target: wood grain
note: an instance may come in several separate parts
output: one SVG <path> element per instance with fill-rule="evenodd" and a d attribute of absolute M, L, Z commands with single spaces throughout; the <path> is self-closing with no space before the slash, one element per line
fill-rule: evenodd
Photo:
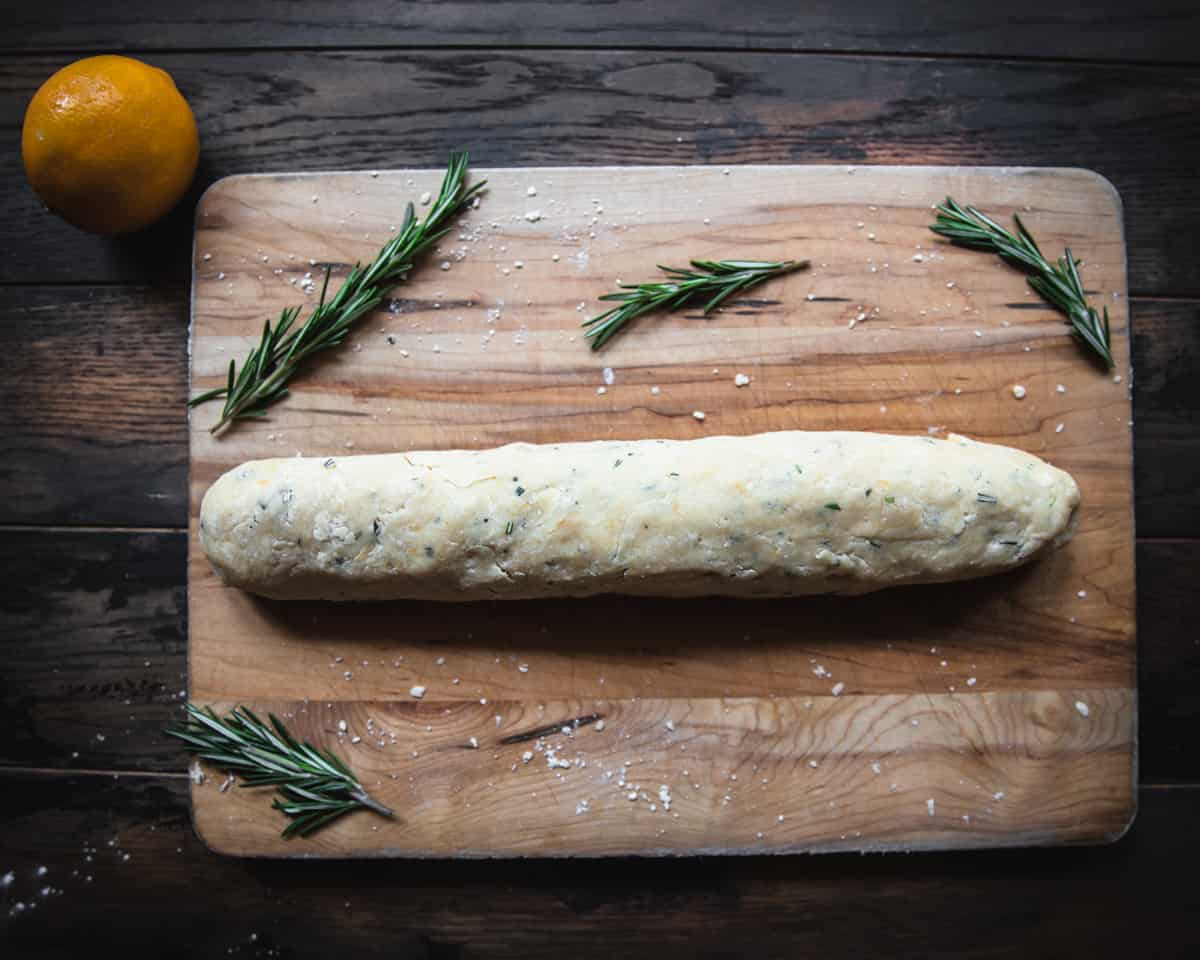
<path fill-rule="evenodd" d="M 1134 311 L 1132 351 L 1134 356 L 1135 384 L 1133 413 L 1135 424 L 1135 493 L 1137 501 L 1137 529 L 1139 536 L 1176 538 L 1196 535 L 1200 525 L 1200 451 L 1195 448 L 1197 432 L 1193 426 L 1200 422 L 1200 394 L 1195 389 L 1194 371 L 1200 367 L 1200 303 L 1150 301 L 1138 303 Z"/>
<path fill-rule="evenodd" d="M 1182 239 L 1190 236 L 1192 211 L 1200 207 L 1200 182 L 1178 158 L 1193 155 L 1200 143 L 1200 77 L 1193 71 L 1156 67 L 689 52 L 528 51 L 220 52 L 154 54 L 148 59 L 172 73 L 197 114 L 203 141 L 198 187 L 232 173 L 438 165 L 453 148 L 469 148 L 477 165 L 682 163 L 1025 164 L 1091 167 L 1115 182 L 1126 205 L 1131 291 L 1147 295 L 1200 295 L 1200 261 Z M 0 259 L 0 282 L 185 283 L 191 202 L 159 229 L 121 241 L 88 237 L 47 215 L 26 186 L 16 150 L 0 154 L 0 221 L 6 256 Z M 0 60 L 0 116 L 15 135 L 29 97 L 64 57 L 27 55 Z"/>
<path fill-rule="evenodd" d="M 1014 956 L 1188 956 L 1200 949 L 1200 935 L 1192 919 L 1200 903 L 1193 885 L 1176 882 L 1171 868 L 1200 854 L 1200 789 L 1144 787 L 1139 793 L 1140 817 L 1121 844 L 1106 847 L 881 856 L 774 857 L 502 862 L 426 861 L 403 866 L 387 861 L 246 861 L 206 852 L 189 825 L 186 779 L 178 777 L 49 776 L 7 772 L 0 780 L 0 845 L 14 877 L 0 922 L 14 956 L 79 956 L 93 947 L 98 929 L 115 951 L 137 957 L 167 950 L 180 958 L 224 956 L 313 958 L 348 952 L 404 958 L 514 958 L 707 956 L 873 956 L 986 960 Z M 15 917 L 7 915 L 15 902 L 38 904 Z M 1160 951 L 1146 945 L 1147 929 L 1153 929 Z"/>
<path fill-rule="evenodd" d="M 185 430 L 187 302 L 184 295 L 146 288 L 120 289 L 0 287 L 0 496 L 0 523 L 74 523 L 160 526 L 181 524 L 187 467 Z"/>
<path fill-rule="evenodd" d="M 180 770 L 184 760 L 176 744 L 161 733 L 163 726 L 177 718 L 186 679 L 185 538 L 181 533 L 9 530 L 0 539 L 0 552 L 7 574 L 0 624 L 5 669 L 0 672 L 0 717 L 7 732 L 0 754 L 0 766 Z"/>
<path fill-rule="evenodd" d="M 1136 703 L 1131 691 L 1075 688 L 1069 691 L 1017 691 L 964 696 L 950 694 L 642 699 L 561 702 L 430 700 L 422 702 L 255 703 L 284 717 L 297 736 L 336 747 L 375 797 L 398 812 L 395 819 L 347 817 L 300 845 L 280 840 L 281 818 L 250 791 L 221 791 L 224 776 L 215 771 L 193 790 L 193 822 L 211 850 L 232 855 L 462 857 L 662 855 L 944 849 L 1113 841 L 1127 830 L 1136 807 L 1130 761 Z M 1073 704 L 1087 702 L 1090 717 L 1082 718 Z"/>
<path fill-rule="evenodd" d="M 761 0 L 740 11 L 732 24 L 729 9 L 711 0 L 674 0 L 667 16 L 657 5 L 636 0 L 528 0 L 500 5 L 483 0 L 381 5 L 367 0 L 339 2 L 336 19 L 317 0 L 301 0 L 282 7 L 264 0 L 215 0 L 203 9 L 143 0 L 122 3 L 106 0 L 83 7 L 63 0 L 16 8 L 4 46 L 10 49 L 171 49 L 205 47 L 454 47 L 566 46 L 640 48 L 734 47 L 749 50 L 795 50 L 1120 60 L 1197 61 L 1196 47 L 1188 41 L 1200 27 L 1195 7 L 1178 0 L 1154 0 L 1133 10 L 1123 4 L 1067 2 L 1050 7 L 1028 0 L 1018 0 L 999 9 L 939 0 L 903 7 L 878 0 L 861 0 L 850 9 L 827 3 L 798 5 L 780 0 Z"/>
<path fill-rule="evenodd" d="M 1190 781 L 1195 777 L 1194 731 L 1200 722 L 1200 639 L 1189 625 L 1200 622 L 1200 600 L 1194 587 L 1195 572 L 1200 569 L 1200 545 L 1193 541 L 1163 541 L 1138 546 L 1139 690 L 1143 691 L 1139 706 L 1140 753 L 1139 762 L 1143 782 Z"/>
<path fill-rule="evenodd" d="M 407 728 L 428 724 L 430 749 L 398 732 L 391 785 L 413 775 L 421 788 L 399 807 L 422 812 L 393 825 L 350 818 L 310 849 L 315 854 L 491 855 L 820 849 L 1097 841 L 1116 836 L 1131 814 L 1133 741 L 1133 537 L 1128 390 L 1083 358 L 1055 314 L 1031 299 L 1018 275 L 977 254 L 929 241 L 929 198 L 970 195 L 1000 216 L 1018 205 L 1043 244 L 1090 249 L 1087 280 L 1111 306 L 1118 369 L 1127 372 L 1128 346 L 1119 201 L 1107 183 L 1087 172 L 942 168 L 716 167 L 490 170 L 488 199 L 434 253 L 445 269 L 421 271 L 343 350 L 314 368 L 270 418 L 212 438 L 210 409 L 191 415 L 192 522 L 204 490 L 224 470 L 256 456 L 489 446 L 511 440 L 681 437 L 790 428 L 960 433 L 1030 449 L 1074 473 L 1087 503 L 1073 544 L 1013 576 L 948 590 L 894 591 L 853 602 L 685 603 L 604 598 L 581 603 L 315 605 L 262 602 L 219 585 L 193 537 L 189 562 L 190 696 L 201 701 L 357 703 L 388 730 L 400 725 L 414 683 L 429 691 Z M 198 213 L 191 359 L 195 394 L 214 384 L 255 339 L 258 319 L 296 298 L 305 274 L 326 263 L 341 272 L 384 240 L 406 197 L 437 188 L 437 170 L 377 174 L 233 178 L 208 191 Z M 651 263 L 720 256 L 813 258 L 813 268 L 771 284 L 706 321 L 688 314 L 653 319 L 594 355 L 578 336 L 588 300 Z M 527 801 L 514 780 L 497 781 L 514 757 L 487 754 L 496 733 L 527 729 L 539 703 L 554 726 L 594 713 L 614 719 L 584 786 L 619 799 L 575 816 L 576 790 L 546 810 Z M 913 777 L 928 794 L 890 818 L 891 796 L 868 801 L 878 707 L 915 746 L 923 707 L 937 731 Z M 976 821 L 950 787 L 979 779 L 959 753 L 966 745 L 990 767 L 1013 757 L 1003 779 L 1032 784 L 1005 808 L 1012 820 L 994 832 L 949 830 L 923 806 L 940 795 L 956 826 Z M 836 819 L 816 817 L 805 795 L 814 746 L 787 737 L 822 700 L 835 700 L 834 740 L 853 760 L 830 769 Z M 224 794 L 196 791 L 196 826 L 216 850 L 277 855 L 295 852 L 259 821 L 244 823 Z M 701 802 L 661 839 L 655 819 L 629 817 L 630 804 L 653 804 L 660 783 L 682 794 L 693 757 L 702 758 Z M 766 832 L 749 812 L 724 806 L 725 778 L 759 763 L 767 799 L 791 826 Z M 603 776 L 635 745 L 654 783 L 630 802 Z M 697 715 L 708 739 L 688 757 L 663 729 Z M 1064 733 L 1078 701 L 1095 704 L 1080 745 Z M 745 390 L 733 386 L 735 371 L 753 377 Z M 601 366 L 617 371 L 602 395 Z M 742 734 L 767 728 L 763 745 Z M 847 696 L 829 696 L 835 677 Z"/>

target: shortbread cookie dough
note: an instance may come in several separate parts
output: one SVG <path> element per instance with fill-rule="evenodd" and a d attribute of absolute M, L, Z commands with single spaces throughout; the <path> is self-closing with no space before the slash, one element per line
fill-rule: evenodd
<path fill-rule="evenodd" d="M 711 595 L 770 597 L 828 593 L 859 594 L 896 585 L 960 580 L 1002 572 L 1026 562 L 1045 546 L 1069 538 L 1080 492 L 1070 475 L 1025 452 L 955 436 L 944 439 L 849 432 L 777 432 L 741 437 L 719 436 L 687 441 L 652 440 L 508 445 L 494 449 L 252 461 L 228 471 L 208 489 L 201 508 L 200 538 L 211 564 L 228 584 L 268 597 L 346 600 L 423 599 L 447 601 L 581 596 L 608 593 L 685 597 Z"/>

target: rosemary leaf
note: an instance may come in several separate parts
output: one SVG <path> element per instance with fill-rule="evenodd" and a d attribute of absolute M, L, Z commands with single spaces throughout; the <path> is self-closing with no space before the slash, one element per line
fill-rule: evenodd
<path fill-rule="evenodd" d="M 306 359 L 318 352 L 341 345 L 354 323 L 379 305 L 392 287 L 406 278 L 416 259 L 447 232 L 449 222 L 474 200 L 487 181 L 466 186 L 468 154 L 453 152 L 437 198 L 423 222 L 416 219 L 412 203 L 407 204 L 400 232 L 381 248 L 374 261 L 364 267 L 357 262 L 339 289 L 328 298 L 330 270 L 327 266 L 318 303 L 303 324 L 294 328 L 302 309 L 298 306 L 283 309 L 274 328 L 267 319 L 258 345 L 247 354 L 239 371 L 235 361 L 230 362 L 226 386 L 204 392 L 189 401 L 189 407 L 223 397 L 225 401 L 221 416 L 209 431 L 216 433 L 237 420 L 263 418 L 268 407 L 288 396 L 287 385 Z"/>
<path fill-rule="evenodd" d="M 1050 305 L 1065 315 L 1075 337 L 1098 356 L 1108 370 L 1113 367 L 1107 306 L 1102 314 L 1088 304 L 1077 267 L 1081 261 L 1074 258 L 1068 247 L 1053 265 L 1045 257 L 1018 215 L 1013 215 L 1017 231 L 1015 235 L 975 208 L 958 204 L 953 198 L 947 197 L 946 202 L 936 208 L 937 216 L 929 229 L 958 245 L 995 254 L 1026 273 L 1029 286 Z"/>
<path fill-rule="evenodd" d="M 593 350 L 598 350 L 631 321 L 645 314 L 659 310 L 672 311 L 701 298 L 705 298 L 703 313 L 707 315 L 729 297 L 771 278 L 808 267 L 808 260 L 771 262 L 740 260 L 706 261 L 693 260 L 690 269 L 658 265 L 668 278 L 664 281 L 620 285 L 622 291 L 603 295 L 598 299 L 621 304 L 583 322 Z"/>
<path fill-rule="evenodd" d="M 185 743 L 189 752 L 239 776 L 243 787 L 275 786 L 277 793 L 272 806 L 293 820 L 283 831 L 282 837 L 306 836 L 343 815 L 362 808 L 370 809 L 383 816 L 391 817 L 393 812 L 370 797 L 343 761 L 329 751 L 321 751 L 310 743 L 297 741 L 282 722 L 271 713 L 267 725 L 247 707 L 239 706 L 227 717 L 221 719 L 208 707 L 202 709 L 190 703 L 186 705 L 187 719 L 183 725 L 168 727 L 165 732 Z"/>

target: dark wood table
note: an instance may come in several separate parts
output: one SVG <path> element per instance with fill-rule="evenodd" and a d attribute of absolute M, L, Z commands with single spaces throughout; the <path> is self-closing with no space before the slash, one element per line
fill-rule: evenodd
<path fill-rule="evenodd" d="M 617 0 L 417 3 L 224 0 L 196 3 L 43 0 L 7 10 L 0 48 L 0 339 L 0 536 L 4 582 L 0 629 L 0 877 L 0 928 L 5 956 L 77 956 L 104 946 L 123 955 L 329 957 L 340 946 L 399 957 L 645 955 L 874 957 L 1197 956 L 1200 896 L 1191 868 L 1200 848 L 1200 410 L 1200 15 L 1194 0 L 900 4 Z M 1125 201 L 1134 335 L 1140 715 L 1140 814 L 1127 836 L 1110 847 L 951 854 L 565 862 L 255 862 L 209 854 L 190 829 L 184 755 L 161 732 L 178 713 L 185 685 L 186 350 L 191 212 L 200 189 L 234 172 L 439 165 L 454 147 L 469 148 L 476 164 L 829 162 L 1082 165 L 1109 176 Z M 17 145 L 25 103 L 44 79 L 66 61 L 97 52 L 130 52 L 170 71 L 198 114 L 203 156 L 194 194 L 162 225 L 120 242 L 84 236 L 43 211 L 24 182 Z"/>

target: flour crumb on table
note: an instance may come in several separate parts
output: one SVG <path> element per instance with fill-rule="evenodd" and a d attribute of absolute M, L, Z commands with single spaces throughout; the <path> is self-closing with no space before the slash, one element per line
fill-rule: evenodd
<path fill-rule="evenodd" d="M 1090 714 L 1090 710 L 1087 704 L 1083 701 L 1077 700 L 1074 705 L 1075 708 L 1081 717 L 1088 718 Z"/>
<path fill-rule="evenodd" d="M 1019 400 L 1025 398 L 1027 392 L 1025 386 L 1021 384 L 1015 384 L 1012 388 L 1012 392 L 1014 397 Z"/>
<path fill-rule="evenodd" d="M 744 387 L 750 384 L 751 378 L 745 374 L 739 373 L 735 375 L 734 382 L 736 387 Z"/>
<path fill-rule="evenodd" d="M 415 685 L 410 688 L 410 696 L 416 699 L 420 699 L 424 697 L 426 692 L 426 687 L 422 685 Z"/>

